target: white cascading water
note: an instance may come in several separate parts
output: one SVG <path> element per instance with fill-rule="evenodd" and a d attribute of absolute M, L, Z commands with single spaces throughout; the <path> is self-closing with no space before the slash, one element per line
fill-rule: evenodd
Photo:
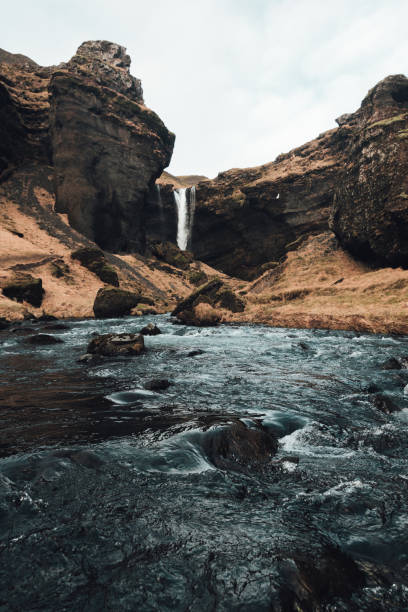
<path fill-rule="evenodd" d="M 174 190 L 174 194 L 177 210 L 178 217 L 177 238 L 177 245 L 181 250 L 185 250 L 188 248 L 191 238 L 196 200 L 196 192 L 195 185 L 189 189 L 183 188 Z"/>

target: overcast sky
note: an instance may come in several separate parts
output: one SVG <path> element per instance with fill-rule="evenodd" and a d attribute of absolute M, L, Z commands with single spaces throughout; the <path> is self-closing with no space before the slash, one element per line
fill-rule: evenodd
<path fill-rule="evenodd" d="M 169 129 L 176 133 L 176 143 L 170 171 L 176 174 L 204 174 L 211 177 L 228 168 L 252 166 L 271 161 L 278 155 L 313 138 L 323 131 L 335 127 L 334 119 L 341 114 L 355 110 L 369 89 L 388 74 L 408 73 L 408 0 L 218 0 L 15 0 L 2 6 L 0 29 L 0 48 L 27 55 L 42 65 L 55 64 L 69 59 L 83 40 L 106 39 L 125 45 L 132 59 L 131 73 L 142 79 L 146 104 L 159 114 Z"/>

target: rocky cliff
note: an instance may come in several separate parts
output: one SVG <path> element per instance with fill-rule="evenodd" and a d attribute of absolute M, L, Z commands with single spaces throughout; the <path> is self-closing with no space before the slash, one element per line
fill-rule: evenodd
<path fill-rule="evenodd" d="M 402 75 L 388 77 L 376 85 L 365 97 L 359 110 L 355 114 L 342 117 L 340 129 L 346 130 L 344 171 L 340 175 L 334 195 L 331 226 L 343 246 L 355 256 L 374 265 L 408 266 L 408 79 Z"/>
<path fill-rule="evenodd" d="M 339 127 L 321 134 L 318 138 L 277 158 L 274 162 L 250 169 L 235 169 L 220 173 L 213 181 L 199 182 L 196 187 L 196 204 L 192 242 L 194 256 L 227 273 L 246 279 L 255 278 L 267 268 L 272 267 L 290 251 L 308 237 L 329 229 L 329 221 L 341 244 L 357 257 L 375 264 L 408 265 L 407 223 L 408 219 L 407 148 L 408 80 L 402 75 L 388 77 L 375 86 L 364 99 L 360 109 L 352 114 L 343 115 L 337 120 Z"/>
<path fill-rule="evenodd" d="M 112 251 L 143 251 L 145 247 L 145 209 L 156 180 L 170 161 L 175 137 L 170 133 L 156 114 L 144 105 L 141 83 L 129 73 L 130 59 L 123 47 L 106 41 L 90 41 L 82 44 L 73 58 L 68 62 L 55 67 L 41 68 L 26 57 L 0 52 L 0 182 L 9 179 L 14 171 L 34 164 L 43 170 L 46 166 L 54 186 L 57 212 L 66 213 L 71 226 L 103 248 Z"/>

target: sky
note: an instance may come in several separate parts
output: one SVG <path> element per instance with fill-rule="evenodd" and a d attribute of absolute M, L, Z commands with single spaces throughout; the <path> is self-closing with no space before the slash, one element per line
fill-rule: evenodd
<path fill-rule="evenodd" d="M 145 101 L 176 135 L 175 149 L 169 171 L 177 175 L 200 174 L 212 177 L 221 171 L 234 167 L 247 167 L 262 164 L 336 126 L 334 119 L 344 113 L 356 110 L 369 89 L 388 74 L 408 74 L 408 0 L 208 0 L 14 0 L 3 5 L 0 26 L 0 47 L 14 53 L 23 53 L 43 65 L 57 64 L 70 58 L 84 40 L 105 39 L 125 45 L 132 59 L 131 73 L 142 80 Z"/>

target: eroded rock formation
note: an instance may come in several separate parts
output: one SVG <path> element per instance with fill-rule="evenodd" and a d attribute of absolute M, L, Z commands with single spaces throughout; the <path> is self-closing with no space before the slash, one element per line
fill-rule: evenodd
<path fill-rule="evenodd" d="M 328 230 L 331 215 L 331 227 L 344 247 L 357 257 L 381 265 L 408 265 L 408 180 L 406 171 L 408 159 L 408 79 L 401 75 L 386 77 L 371 90 L 355 113 L 343 115 L 337 119 L 338 127 L 322 134 L 316 139 L 277 158 L 274 162 L 250 169 L 234 169 L 221 173 L 213 180 L 199 182 L 196 186 L 196 205 L 191 249 L 195 257 L 229 274 L 248 279 L 254 278 L 281 259 L 307 237 Z M 163 199 L 169 208 L 167 191 L 163 191 Z"/>
<path fill-rule="evenodd" d="M 1 51 L 0 56 L 0 181 L 8 178 L 14 169 L 33 164 L 50 168 L 55 190 L 57 212 L 67 213 L 71 226 L 106 250 L 143 252 L 145 245 L 145 210 L 149 194 L 154 188 L 155 181 L 170 161 L 175 137 L 170 133 L 156 114 L 144 105 L 140 81 L 129 73 L 130 59 L 123 47 L 104 41 L 91 41 L 82 44 L 70 61 L 57 67 L 42 68 L 27 58 Z"/>
<path fill-rule="evenodd" d="M 408 79 L 402 75 L 388 77 L 376 85 L 365 97 L 359 110 L 353 115 L 345 116 L 344 127 L 348 132 L 345 151 L 345 170 L 335 189 L 331 226 L 343 246 L 355 256 L 376 265 L 408 266 Z"/>

